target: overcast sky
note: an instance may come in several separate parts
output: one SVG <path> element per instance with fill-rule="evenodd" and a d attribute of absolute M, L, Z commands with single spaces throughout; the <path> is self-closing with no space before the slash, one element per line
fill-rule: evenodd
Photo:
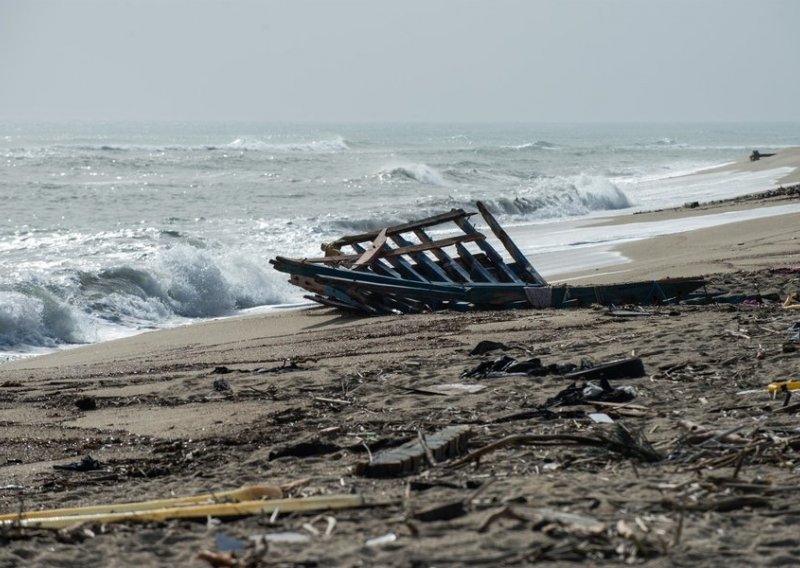
<path fill-rule="evenodd" d="M 368 121 L 522 122 L 713 121 L 800 121 L 800 0 L 225 0 L 0 0 L 0 118 L 50 119 L 363 122 Z"/>

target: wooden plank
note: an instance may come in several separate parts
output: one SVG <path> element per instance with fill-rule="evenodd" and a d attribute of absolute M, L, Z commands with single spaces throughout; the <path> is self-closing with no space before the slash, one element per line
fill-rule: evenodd
<path fill-rule="evenodd" d="M 496 278 L 472 255 L 466 247 L 461 244 L 457 244 L 456 248 L 461 258 L 470 270 L 470 277 L 473 281 L 471 274 L 475 273 L 481 277 L 485 282 L 496 283 L 498 282 Z"/>
<path fill-rule="evenodd" d="M 508 281 L 516 283 L 522 283 L 522 281 L 506 263 L 496 250 L 485 240 L 479 240 L 475 243 L 487 256 L 492 263 L 497 269 L 499 273 L 503 275 Z M 474 234 L 478 232 L 467 219 L 454 219 L 455 223 L 461 227 L 464 232 L 468 234 Z"/>
<path fill-rule="evenodd" d="M 525 281 L 542 285 L 547 285 L 546 280 L 536 271 L 527 258 L 520 250 L 486 207 L 483 202 L 478 201 L 477 206 L 481 214 L 495 235 L 505 247 L 520 269 Z"/>
<path fill-rule="evenodd" d="M 400 274 L 391 267 L 386 265 L 381 259 L 376 259 L 372 262 L 371 267 L 375 272 L 393 277 L 394 278 L 403 278 Z M 362 255 L 366 252 L 366 249 L 357 243 L 351 243 L 350 246 L 355 250 Z"/>
<path fill-rule="evenodd" d="M 418 265 L 425 268 L 436 276 L 441 282 L 451 282 L 445 271 L 425 255 L 425 253 L 415 248 L 422 245 L 413 245 L 400 234 L 392 235 L 392 239 L 399 245 L 405 245 L 396 250 L 409 250 L 409 254 L 415 261 Z"/>
<path fill-rule="evenodd" d="M 453 209 L 449 212 L 428 218 L 386 228 L 387 234 L 389 236 L 399 233 L 411 231 L 417 228 L 422 228 L 441 224 L 450 221 L 454 221 L 458 219 L 465 219 L 475 214 L 466 212 L 461 209 Z M 337 247 L 344 245 L 374 240 L 381 231 L 375 231 L 362 234 L 342 237 L 330 243 Z"/>
<path fill-rule="evenodd" d="M 466 452 L 470 430 L 468 426 L 462 425 L 448 427 L 431 435 L 425 437 L 425 445 L 419 440 L 414 440 L 395 448 L 374 455 L 372 460 L 357 464 L 354 471 L 359 475 L 371 477 L 393 477 L 411 474 L 425 467 L 428 463 L 428 450 L 437 463 L 459 456 Z"/>
<path fill-rule="evenodd" d="M 387 240 L 386 229 L 383 229 L 373 241 L 370 249 L 366 250 L 354 264 L 352 268 L 356 270 L 362 268 L 370 266 L 381 254 Z"/>
<path fill-rule="evenodd" d="M 434 241 L 428 238 L 428 241 L 418 244 L 414 244 L 404 238 L 399 234 L 391 236 L 394 241 L 403 245 L 393 248 L 385 247 L 381 256 L 387 259 L 408 254 L 416 254 L 421 252 L 430 251 L 435 253 L 436 249 L 454 245 L 460 242 L 470 242 L 485 239 L 485 235 L 478 233 L 471 235 L 462 235 Z M 311 263 L 332 264 L 354 262 L 358 261 L 362 255 L 358 254 L 343 255 L 340 255 L 302 259 L 306 262 Z"/>
<path fill-rule="evenodd" d="M 448 272 L 452 279 L 458 282 L 471 282 L 471 278 L 464 268 L 447 254 L 443 249 L 445 247 L 436 247 L 431 249 L 432 254 L 442 263 L 444 270 Z M 433 243 L 442 241 L 435 241 L 422 229 L 415 229 L 414 232 L 418 239 L 424 243 Z M 464 237 L 471 237 L 465 234 Z"/>

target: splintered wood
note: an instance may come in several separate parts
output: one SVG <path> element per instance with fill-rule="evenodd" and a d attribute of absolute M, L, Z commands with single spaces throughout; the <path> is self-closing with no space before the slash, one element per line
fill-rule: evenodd
<path fill-rule="evenodd" d="M 406 475 L 416 472 L 426 465 L 433 465 L 461 455 L 467 450 L 467 443 L 470 432 L 469 426 L 460 425 L 448 427 L 432 435 L 408 442 L 398 447 L 376 454 L 370 461 L 357 464 L 355 468 L 355 474 L 370 477 L 392 477 Z M 435 464 L 429 464 L 430 456 L 435 460 Z"/>

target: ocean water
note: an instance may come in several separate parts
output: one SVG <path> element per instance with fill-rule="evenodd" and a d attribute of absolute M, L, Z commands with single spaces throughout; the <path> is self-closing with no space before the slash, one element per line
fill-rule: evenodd
<path fill-rule="evenodd" d="M 42 123 L 0 122 L 0 360 L 238 313 L 248 309 L 297 303 L 303 296 L 267 264 L 270 257 L 318 255 L 320 241 L 439 213 L 454 207 L 474 208 L 474 200 L 485 200 L 504 224 L 554 223 L 608 213 L 683 204 L 687 200 L 719 198 L 769 187 L 775 175 L 712 179 L 689 185 L 676 176 L 744 158 L 755 148 L 763 152 L 800 145 L 800 131 L 795 124 L 692 125 L 326 125 Z M 551 246 L 546 238 L 536 243 L 539 252 Z M 550 248 L 570 246 L 561 239 Z"/>

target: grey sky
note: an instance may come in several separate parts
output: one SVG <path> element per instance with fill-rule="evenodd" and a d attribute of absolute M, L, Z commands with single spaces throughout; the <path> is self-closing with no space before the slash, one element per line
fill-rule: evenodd
<path fill-rule="evenodd" d="M 386 0 L 0 0 L 0 118 L 297 121 L 454 121 L 458 122 L 711 121 L 800 121 L 800 0 Z"/>

